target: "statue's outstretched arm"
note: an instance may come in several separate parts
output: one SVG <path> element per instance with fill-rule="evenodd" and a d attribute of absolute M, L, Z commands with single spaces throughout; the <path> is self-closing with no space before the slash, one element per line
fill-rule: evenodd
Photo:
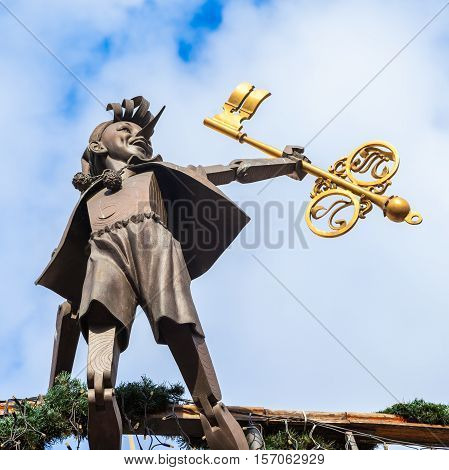
<path fill-rule="evenodd" d="M 287 146 L 284 150 L 282 158 L 241 159 L 232 161 L 229 165 L 219 165 L 190 167 L 209 179 L 213 184 L 218 185 L 228 184 L 235 181 L 245 184 L 265 180 L 279 176 L 288 175 L 296 179 L 301 180 L 305 177 L 306 173 L 302 170 L 302 161 L 305 159 L 309 161 L 303 154 L 303 148 L 298 146 Z"/>

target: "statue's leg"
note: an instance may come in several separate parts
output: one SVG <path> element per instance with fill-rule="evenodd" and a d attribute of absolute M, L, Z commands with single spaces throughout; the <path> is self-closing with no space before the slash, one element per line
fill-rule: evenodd
<path fill-rule="evenodd" d="M 76 351 L 80 334 L 80 329 L 78 319 L 77 308 L 73 306 L 67 301 L 59 306 L 56 321 L 56 329 L 54 341 L 53 353 L 49 384 L 49 388 L 53 386 L 55 379 L 60 372 L 65 371 L 71 373 L 73 366 Z"/>
<path fill-rule="evenodd" d="M 87 374 L 88 396 L 88 437 L 90 450 L 121 449 L 122 425 L 121 418 L 115 395 L 114 388 L 116 380 L 120 351 L 117 338 L 117 324 L 109 313 L 98 309 L 89 312 L 87 320 L 88 334 L 88 365 Z"/>
<path fill-rule="evenodd" d="M 211 449 L 231 450 L 236 449 L 248 450 L 248 446 L 245 436 L 240 426 L 222 402 L 221 404 L 221 392 L 209 352 L 204 338 L 194 332 L 189 324 L 179 324 L 164 317 L 159 323 L 160 333 L 168 345 L 178 365 L 182 375 L 195 403 L 201 411 L 201 421 L 208 444 Z"/>

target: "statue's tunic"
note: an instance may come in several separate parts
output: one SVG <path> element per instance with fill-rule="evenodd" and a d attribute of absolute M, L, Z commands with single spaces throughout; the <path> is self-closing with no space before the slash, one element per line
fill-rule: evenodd
<path fill-rule="evenodd" d="M 167 213 L 155 174 L 150 171 L 124 179 L 121 190 L 114 192 L 104 189 L 92 196 L 87 202 L 87 206 L 92 233 L 89 240 L 90 251 L 82 293 L 79 315 L 83 334 L 87 334 L 86 317 L 94 302 L 98 302 L 108 310 L 119 322 L 119 342 L 122 350 L 126 349 L 137 305 L 141 306 L 148 318 L 157 343 L 165 343 L 165 339 L 160 336 L 158 323 L 161 318 L 167 317 L 180 324 L 190 324 L 200 336 L 204 335 L 191 295 L 190 286 L 191 281 L 180 244 L 167 228 Z"/>
<path fill-rule="evenodd" d="M 133 170 L 138 174 L 150 171 L 155 173 L 167 209 L 168 227 L 173 236 L 181 245 L 184 257 L 191 279 L 195 279 L 210 268 L 248 222 L 249 218 L 211 182 L 199 172 L 165 162 L 152 162 L 147 164 L 140 165 Z M 80 306 L 90 247 L 89 238 L 92 231 L 87 208 L 87 201 L 95 194 L 103 189 L 100 181 L 98 181 L 84 192 L 73 210 L 59 244 L 53 253 L 50 261 L 35 283 L 52 290 L 76 306 Z"/>

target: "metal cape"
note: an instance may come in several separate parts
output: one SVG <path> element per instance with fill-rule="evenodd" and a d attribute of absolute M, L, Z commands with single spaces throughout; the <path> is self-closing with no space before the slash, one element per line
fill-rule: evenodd
<path fill-rule="evenodd" d="M 165 162 L 150 162 L 136 166 L 134 172 L 154 171 L 157 177 L 160 189 L 167 208 L 168 218 L 168 228 L 181 245 L 191 279 L 198 277 L 209 269 L 237 236 L 249 221 L 249 217 L 230 200 L 213 184 L 206 178 L 194 170 Z M 89 197 L 102 188 L 101 183 L 97 181 L 83 194 L 72 212 L 62 238 L 49 263 L 35 283 L 44 286 L 79 306 L 89 255 L 88 242 L 91 231 L 86 202 Z"/>

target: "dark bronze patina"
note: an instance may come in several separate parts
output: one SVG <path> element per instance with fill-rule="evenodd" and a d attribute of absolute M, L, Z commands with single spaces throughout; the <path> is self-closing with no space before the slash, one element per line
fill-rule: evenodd
<path fill-rule="evenodd" d="M 114 393 L 119 356 L 127 347 L 137 305 L 145 311 L 157 342 L 170 348 L 193 399 L 201 411 L 201 422 L 210 449 L 247 449 L 248 445 L 241 428 L 221 401 L 221 392 L 190 291 L 190 281 L 208 270 L 249 221 L 248 217 L 216 187 L 234 181 L 249 183 L 287 174 L 300 179 L 305 175 L 301 171 L 302 151 L 300 147 L 287 147 L 283 158 L 273 159 L 235 160 L 226 166 L 182 167 L 162 161 L 160 155 L 154 156 L 150 138 L 163 109 L 154 117 L 149 111 L 149 103 L 142 96 L 106 107 L 114 112 L 114 119 L 99 125 L 94 129 L 81 162 L 83 171 L 75 175 L 73 183 L 82 193 L 57 248 L 45 270 L 36 282 L 52 290 L 67 299 L 58 312 L 50 385 L 61 370 L 71 371 L 80 330 L 88 343 L 88 358 L 89 444 L 91 449 L 119 449 L 121 445 L 122 424 Z"/>

